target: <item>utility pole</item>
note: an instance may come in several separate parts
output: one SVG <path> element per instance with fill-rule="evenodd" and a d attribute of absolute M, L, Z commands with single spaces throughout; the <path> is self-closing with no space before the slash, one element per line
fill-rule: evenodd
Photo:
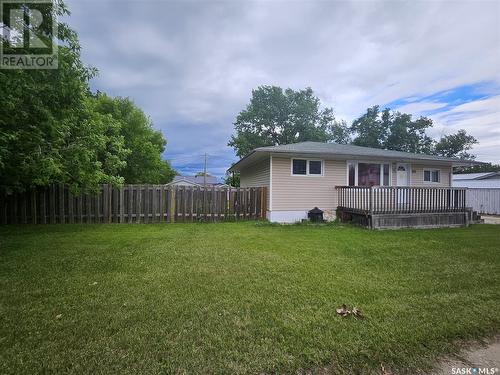
<path fill-rule="evenodd" d="M 204 188 L 203 189 L 203 208 L 206 218 L 206 180 L 207 162 L 207 155 L 205 152 L 204 157 L 204 162 L 203 183 Z"/>

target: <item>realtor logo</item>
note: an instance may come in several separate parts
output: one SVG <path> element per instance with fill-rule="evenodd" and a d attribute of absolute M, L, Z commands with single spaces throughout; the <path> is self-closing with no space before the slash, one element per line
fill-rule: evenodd
<path fill-rule="evenodd" d="M 58 26 L 55 8 L 52 0 L 0 0 L 0 69 L 58 69 L 58 47 L 57 42 Z"/>

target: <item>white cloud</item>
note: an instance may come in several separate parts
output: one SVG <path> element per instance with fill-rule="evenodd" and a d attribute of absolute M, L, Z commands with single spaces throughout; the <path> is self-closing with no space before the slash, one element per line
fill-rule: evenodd
<path fill-rule="evenodd" d="M 401 98 L 418 98 L 464 85 L 482 82 L 500 82 L 500 3 L 493 1 L 358 2 L 336 1 L 250 1 L 246 2 L 214 1 L 146 1 L 134 2 L 111 0 L 98 1 L 82 0 L 68 0 L 73 14 L 69 21 L 80 34 L 85 61 L 99 68 L 102 74 L 93 86 L 114 95 L 130 96 L 152 117 L 156 125 L 165 131 L 169 141 L 168 152 L 218 151 L 227 156 L 224 160 L 236 158 L 226 146 L 236 114 L 247 105 L 252 88 L 265 83 L 295 88 L 312 87 L 326 105 L 333 106 L 338 117 L 352 120 L 369 106 L 388 103 Z M 450 112 L 447 117 L 438 116 L 439 132 L 464 127 L 482 141 L 476 152 L 488 160 L 500 162 L 499 153 L 492 151 L 490 143 L 500 146 L 499 134 L 490 128 L 499 127 L 494 113 L 498 106 L 498 101 L 485 101 L 480 112 L 466 111 L 467 115 Z M 403 109 L 410 112 L 438 109 L 441 103 L 428 102 L 407 104 Z"/>
<path fill-rule="evenodd" d="M 421 102 L 414 102 L 393 108 L 401 112 L 414 114 L 415 115 L 425 114 L 426 112 L 446 107 L 446 103 L 434 102 L 423 101 Z"/>
<path fill-rule="evenodd" d="M 436 122 L 434 133 L 435 136 L 440 136 L 452 133 L 464 128 L 470 134 L 474 135 L 480 143 L 473 150 L 479 160 L 492 160 L 498 162 L 499 158 L 498 155 L 500 148 L 500 95 L 459 105 L 432 117 Z"/>

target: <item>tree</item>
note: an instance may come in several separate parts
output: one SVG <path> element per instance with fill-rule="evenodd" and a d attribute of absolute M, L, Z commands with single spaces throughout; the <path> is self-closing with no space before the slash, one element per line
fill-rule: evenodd
<path fill-rule="evenodd" d="M 476 157 L 467 152 L 469 150 L 476 144 L 478 143 L 477 139 L 470 135 L 469 136 L 464 129 L 460 129 L 456 134 L 452 134 L 444 136 L 435 144 L 434 149 L 434 153 L 441 156 L 450 157 L 457 157 L 463 159 L 473 159 Z"/>
<path fill-rule="evenodd" d="M 153 129 L 151 122 L 130 100 L 119 98 L 113 99 L 101 94 L 91 95 L 88 81 L 97 74 L 97 70 L 83 65 L 80 55 L 80 47 L 76 33 L 64 23 L 58 23 L 58 70 L 0 70 L 0 77 L 0 178 L 0 190 L 22 190 L 33 186 L 60 183 L 68 184 L 73 190 L 84 189 L 95 189 L 99 183 L 121 184 L 125 182 L 134 183 L 167 183 L 173 178 L 174 172 L 168 162 L 161 160 L 161 154 L 164 150 L 166 142 L 161 133 Z M 56 15 L 65 16 L 70 13 L 62 0 L 55 0 L 53 3 Z M 48 40 L 52 38 L 50 26 L 43 33 L 42 37 Z M 42 8 L 42 13 L 52 12 L 50 4 Z"/>
<path fill-rule="evenodd" d="M 83 65 L 80 56 L 80 47 L 76 33 L 63 23 L 59 23 L 58 54 L 59 68 L 55 70 L 0 70 L 0 77 L 0 161 L 0 188 L 5 190 L 24 189 L 31 186 L 44 185 L 51 183 L 68 183 L 73 189 L 95 187 L 98 182 L 120 183 L 124 180 L 118 175 L 118 171 L 123 165 L 124 152 L 122 140 L 117 134 L 115 124 L 109 124 L 106 119 L 93 112 L 92 105 L 89 101 L 89 80 L 96 75 L 96 70 Z M 60 16 L 70 14 L 62 1 L 54 1 L 55 12 Z M 46 37 L 50 37 L 48 29 Z"/>
<path fill-rule="evenodd" d="M 384 148 L 384 146 L 388 136 L 389 123 L 390 119 L 390 111 L 386 108 L 381 115 L 378 104 L 367 109 L 366 113 L 359 117 L 358 119 L 354 120 L 351 126 L 351 131 L 356 135 L 352 143 L 359 146 L 378 148 Z"/>
<path fill-rule="evenodd" d="M 432 120 L 425 117 L 421 117 L 416 120 L 412 120 L 412 115 L 398 112 L 393 112 L 387 108 L 380 112 L 379 106 L 374 106 L 367 109 L 366 113 L 354 121 L 351 127 L 351 131 L 357 136 L 353 139 L 353 144 L 368 147 L 388 149 L 416 153 L 430 153 L 432 149 L 433 141 L 425 132 L 428 128 L 432 127 Z"/>
<path fill-rule="evenodd" d="M 102 93 L 98 93 L 93 99 L 95 104 L 95 111 L 118 123 L 119 135 L 123 138 L 124 146 L 128 151 L 127 155 L 125 159 L 126 163 L 120 170 L 120 175 L 123 176 L 125 183 L 133 184 L 142 183 L 150 183 L 154 184 L 170 182 L 176 174 L 167 161 L 161 159 L 161 154 L 165 151 L 166 141 L 161 132 L 154 129 L 151 120 L 130 99 L 118 97 L 112 98 Z"/>
<path fill-rule="evenodd" d="M 321 109 L 319 100 L 310 88 L 296 91 L 289 89 L 284 90 L 275 86 L 262 86 L 252 91 L 252 97 L 246 109 L 240 112 L 234 124 L 236 133 L 231 138 L 228 145 L 234 148 L 238 156 L 242 157 L 257 147 L 309 141 L 327 142 L 334 141 L 341 143 L 348 143 L 350 139 L 347 125 L 343 122 L 336 121 L 331 108 Z"/>
<path fill-rule="evenodd" d="M 431 119 L 425 117 L 421 117 L 416 120 L 412 120 L 412 116 L 408 114 L 396 112 L 390 116 L 389 129 L 389 134 L 385 141 L 384 148 L 394 150 L 416 153 L 424 153 L 428 154 L 431 152 L 434 140 L 426 134 L 426 130 L 432 127 L 433 123 Z"/>
<path fill-rule="evenodd" d="M 454 168 L 454 174 L 473 173 L 496 172 L 500 172 L 500 164 L 484 163 L 484 164 L 471 166 L 472 167 L 458 167 Z"/>
<path fill-rule="evenodd" d="M 225 177 L 224 182 L 225 184 L 234 187 L 240 187 L 240 174 L 238 173 L 227 173 Z"/>

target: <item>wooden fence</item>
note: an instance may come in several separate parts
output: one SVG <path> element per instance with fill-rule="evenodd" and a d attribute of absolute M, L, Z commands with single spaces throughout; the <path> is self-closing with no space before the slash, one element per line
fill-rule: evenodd
<path fill-rule="evenodd" d="M 467 206 L 472 207 L 473 210 L 478 212 L 482 214 L 489 214 L 500 215 L 500 188 L 468 188 L 466 194 L 466 200 Z"/>
<path fill-rule="evenodd" d="M 96 194 L 81 193 L 76 195 L 72 194 L 66 186 L 56 185 L 20 193 L 0 195 L 0 224 L 49 224 L 80 223 L 139 223 L 182 222 L 262 219 L 266 217 L 267 191 L 266 187 L 246 188 L 191 187 L 183 186 L 145 185 L 125 185 L 120 188 L 102 184 Z"/>

